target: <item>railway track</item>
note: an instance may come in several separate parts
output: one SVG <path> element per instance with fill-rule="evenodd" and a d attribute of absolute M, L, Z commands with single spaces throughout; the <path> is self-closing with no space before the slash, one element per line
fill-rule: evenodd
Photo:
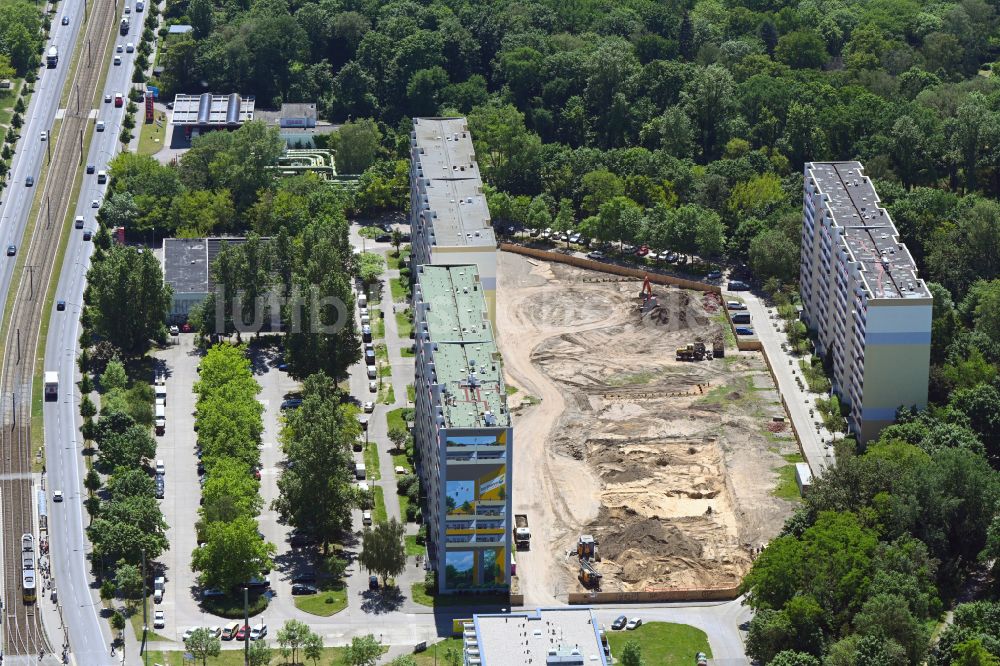
<path fill-rule="evenodd" d="M 38 602 L 24 601 L 22 586 L 21 535 L 35 532 L 33 509 L 36 491 L 31 475 L 31 416 L 32 382 L 38 350 L 40 324 L 45 314 L 45 298 L 54 274 L 57 253 L 72 197 L 77 171 L 82 166 L 81 141 L 103 71 L 107 40 L 117 15 L 116 0 L 90 0 L 90 12 L 69 99 L 57 140 L 53 146 L 47 175 L 39 194 L 49 210 L 42 217 L 41 206 L 32 231 L 25 235 L 21 251 L 26 258 L 14 299 L 9 315 L 0 380 L 0 411 L 2 418 L 0 477 L 4 569 L 3 622 L 5 656 L 51 653 L 36 603 L 42 603 L 47 576 L 36 577 Z M 61 390 L 72 390 L 70 381 L 62 383 Z M 44 220 L 53 220 L 50 227 Z"/>

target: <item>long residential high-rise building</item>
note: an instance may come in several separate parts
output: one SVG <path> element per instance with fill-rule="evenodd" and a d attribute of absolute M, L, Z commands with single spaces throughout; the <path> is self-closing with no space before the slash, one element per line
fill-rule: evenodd
<path fill-rule="evenodd" d="M 413 265 L 430 264 L 448 265 L 473 264 L 477 265 L 491 319 L 495 319 L 497 260 L 497 243 L 484 193 L 482 180 L 466 118 L 461 117 L 431 118 L 413 118 L 413 129 L 411 133 L 411 203 L 410 218 Z"/>
<path fill-rule="evenodd" d="M 894 422 L 898 407 L 926 407 L 927 400 L 933 299 L 888 213 L 881 205 L 874 187 L 859 161 L 842 162 L 811 162 L 805 164 L 800 287 L 804 322 L 817 333 L 817 353 L 831 356 L 833 371 L 833 390 L 849 407 L 848 424 L 862 443 L 877 437 L 881 429 Z"/>
<path fill-rule="evenodd" d="M 420 460 L 419 469 L 426 496 L 425 522 L 428 530 L 428 557 L 438 574 L 438 591 L 509 590 L 511 578 L 511 470 L 513 434 L 499 354 L 487 310 L 484 285 L 475 265 L 441 266 L 426 264 L 415 267 L 417 281 L 413 293 L 415 348 L 415 412 L 413 433 Z"/>

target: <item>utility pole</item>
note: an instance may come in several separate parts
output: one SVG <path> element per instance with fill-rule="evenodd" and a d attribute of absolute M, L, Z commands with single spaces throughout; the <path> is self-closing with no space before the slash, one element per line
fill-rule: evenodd
<path fill-rule="evenodd" d="M 82 128 L 79 133 L 80 151 L 80 164 L 83 164 L 84 160 L 84 149 L 83 132 Z"/>
<path fill-rule="evenodd" d="M 51 142 L 52 144 L 51 129 L 47 133 L 47 140 L 46 142 L 48 163 L 51 164 Z"/>
<path fill-rule="evenodd" d="M 248 600 L 248 587 L 244 586 L 243 588 L 244 604 L 244 626 L 249 627 Z M 249 638 L 250 634 L 249 630 L 245 630 L 244 647 L 244 666 L 249 666 L 249 656 L 248 652 L 249 648 Z"/>
<path fill-rule="evenodd" d="M 141 552 L 142 556 L 142 582 L 143 590 L 142 594 L 143 602 L 143 633 L 140 646 L 140 650 L 144 660 L 144 664 L 148 664 L 148 652 L 145 648 L 146 644 L 148 624 L 147 612 L 147 608 L 146 575 L 145 552 L 143 548 Z"/>

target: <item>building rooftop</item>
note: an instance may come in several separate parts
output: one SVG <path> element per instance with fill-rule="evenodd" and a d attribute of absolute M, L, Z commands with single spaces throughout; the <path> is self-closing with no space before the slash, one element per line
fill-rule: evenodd
<path fill-rule="evenodd" d="M 411 139 L 418 151 L 421 176 L 430 179 L 469 179 L 482 180 L 466 119 L 461 117 L 455 118 L 414 118 Z"/>
<path fill-rule="evenodd" d="M 521 613 L 473 615 L 476 636 L 474 642 L 466 641 L 466 655 L 471 659 L 466 663 L 480 663 L 490 666 L 501 664 L 505 666 L 524 665 L 606 665 L 611 662 L 604 652 L 597 623 L 591 608 L 545 608 Z"/>
<path fill-rule="evenodd" d="M 209 293 L 214 290 L 214 283 L 211 278 L 210 267 L 223 247 L 229 244 L 242 244 L 246 238 L 238 237 L 226 238 L 178 239 L 163 239 L 164 280 L 172 287 L 175 294 L 184 293 Z"/>
<path fill-rule="evenodd" d="M 189 33 L 193 31 L 193 26 L 185 24 L 175 24 L 168 27 L 168 34 L 175 35 L 180 35 Z"/>
<path fill-rule="evenodd" d="M 176 125 L 209 126 L 238 126 L 254 119 L 255 98 L 253 96 L 243 97 L 235 93 L 227 95 L 214 95 L 210 93 L 204 93 L 199 95 L 177 94 L 174 99 L 171 122 Z"/>
<path fill-rule="evenodd" d="M 826 203 L 836 225 L 844 229 L 844 242 L 854 261 L 859 262 L 869 299 L 929 298 L 930 294 L 923 280 L 918 277 L 915 263 L 907 248 L 898 238 L 898 232 L 888 213 L 880 204 L 880 200 L 869 177 L 864 175 L 862 165 L 856 161 L 844 162 L 812 162 L 808 171 L 821 192 L 826 195 Z"/>
<path fill-rule="evenodd" d="M 424 187 L 423 217 L 429 220 L 434 233 L 434 244 L 440 246 L 467 246 L 484 245 L 495 249 L 496 241 L 485 196 L 482 192 L 482 183 L 477 180 L 427 180 Z"/>
<path fill-rule="evenodd" d="M 428 339 L 436 345 L 433 354 L 437 383 L 445 387 L 445 398 L 442 407 L 446 428 L 509 427 L 510 419 L 506 404 L 506 389 L 503 381 L 501 357 L 494 340 L 483 291 L 475 265 L 442 266 L 421 265 L 418 275 L 421 301 L 428 304 L 424 317 Z"/>

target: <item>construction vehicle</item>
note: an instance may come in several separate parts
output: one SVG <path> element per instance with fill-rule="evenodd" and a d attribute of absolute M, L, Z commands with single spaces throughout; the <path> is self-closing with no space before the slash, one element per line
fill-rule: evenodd
<path fill-rule="evenodd" d="M 515 514 L 515 526 L 513 529 L 513 536 L 515 541 L 515 545 L 518 550 L 529 550 L 531 535 L 526 514 Z"/>
<path fill-rule="evenodd" d="M 694 360 L 702 360 L 705 358 L 706 350 L 704 343 L 700 342 L 693 343 L 693 348 Z"/>
<path fill-rule="evenodd" d="M 579 563 L 580 567 L 579 576 L 581 582 L 587 589 L 599 589 L 602 576 L 586 559 L 581 559 Z"/>
<path fill-rule="evenodd" d="M 702 652 L 698 652 L 696 655 L 696 666 L 708 666 L 708 659 L 706 654 Z"/>
<path fill-rule="evenodd" d="M 721 358 L 725 356 L 725 351 L 724 342 L 721 340 L 716 340 L 713 344 L 712 354 L 714 358 Z"/>
<path fill-rule="evenodd" d="M 680 347 L 676 348 L 676 353 L 675 358 L 679 361 L 694 361 L 694 346 L 690 344 L 685 347 Z"/>
<path fill-rule="evenodd" d="M 656 299 L 653 293 L 651 283 L 647 274 L 644 279 L 641 289 L 639 293 L 639 298 L 641 299 L 640 310 L 645 311 L 647 308 L 656 304 Z"/>
<path fill-rule="evenodd" d="M 600 561 L 598 550 L 598 544 L 592 535 L 580 535 L 577 547 L 577 556 L 582 560 L 591 560 Z"/>

